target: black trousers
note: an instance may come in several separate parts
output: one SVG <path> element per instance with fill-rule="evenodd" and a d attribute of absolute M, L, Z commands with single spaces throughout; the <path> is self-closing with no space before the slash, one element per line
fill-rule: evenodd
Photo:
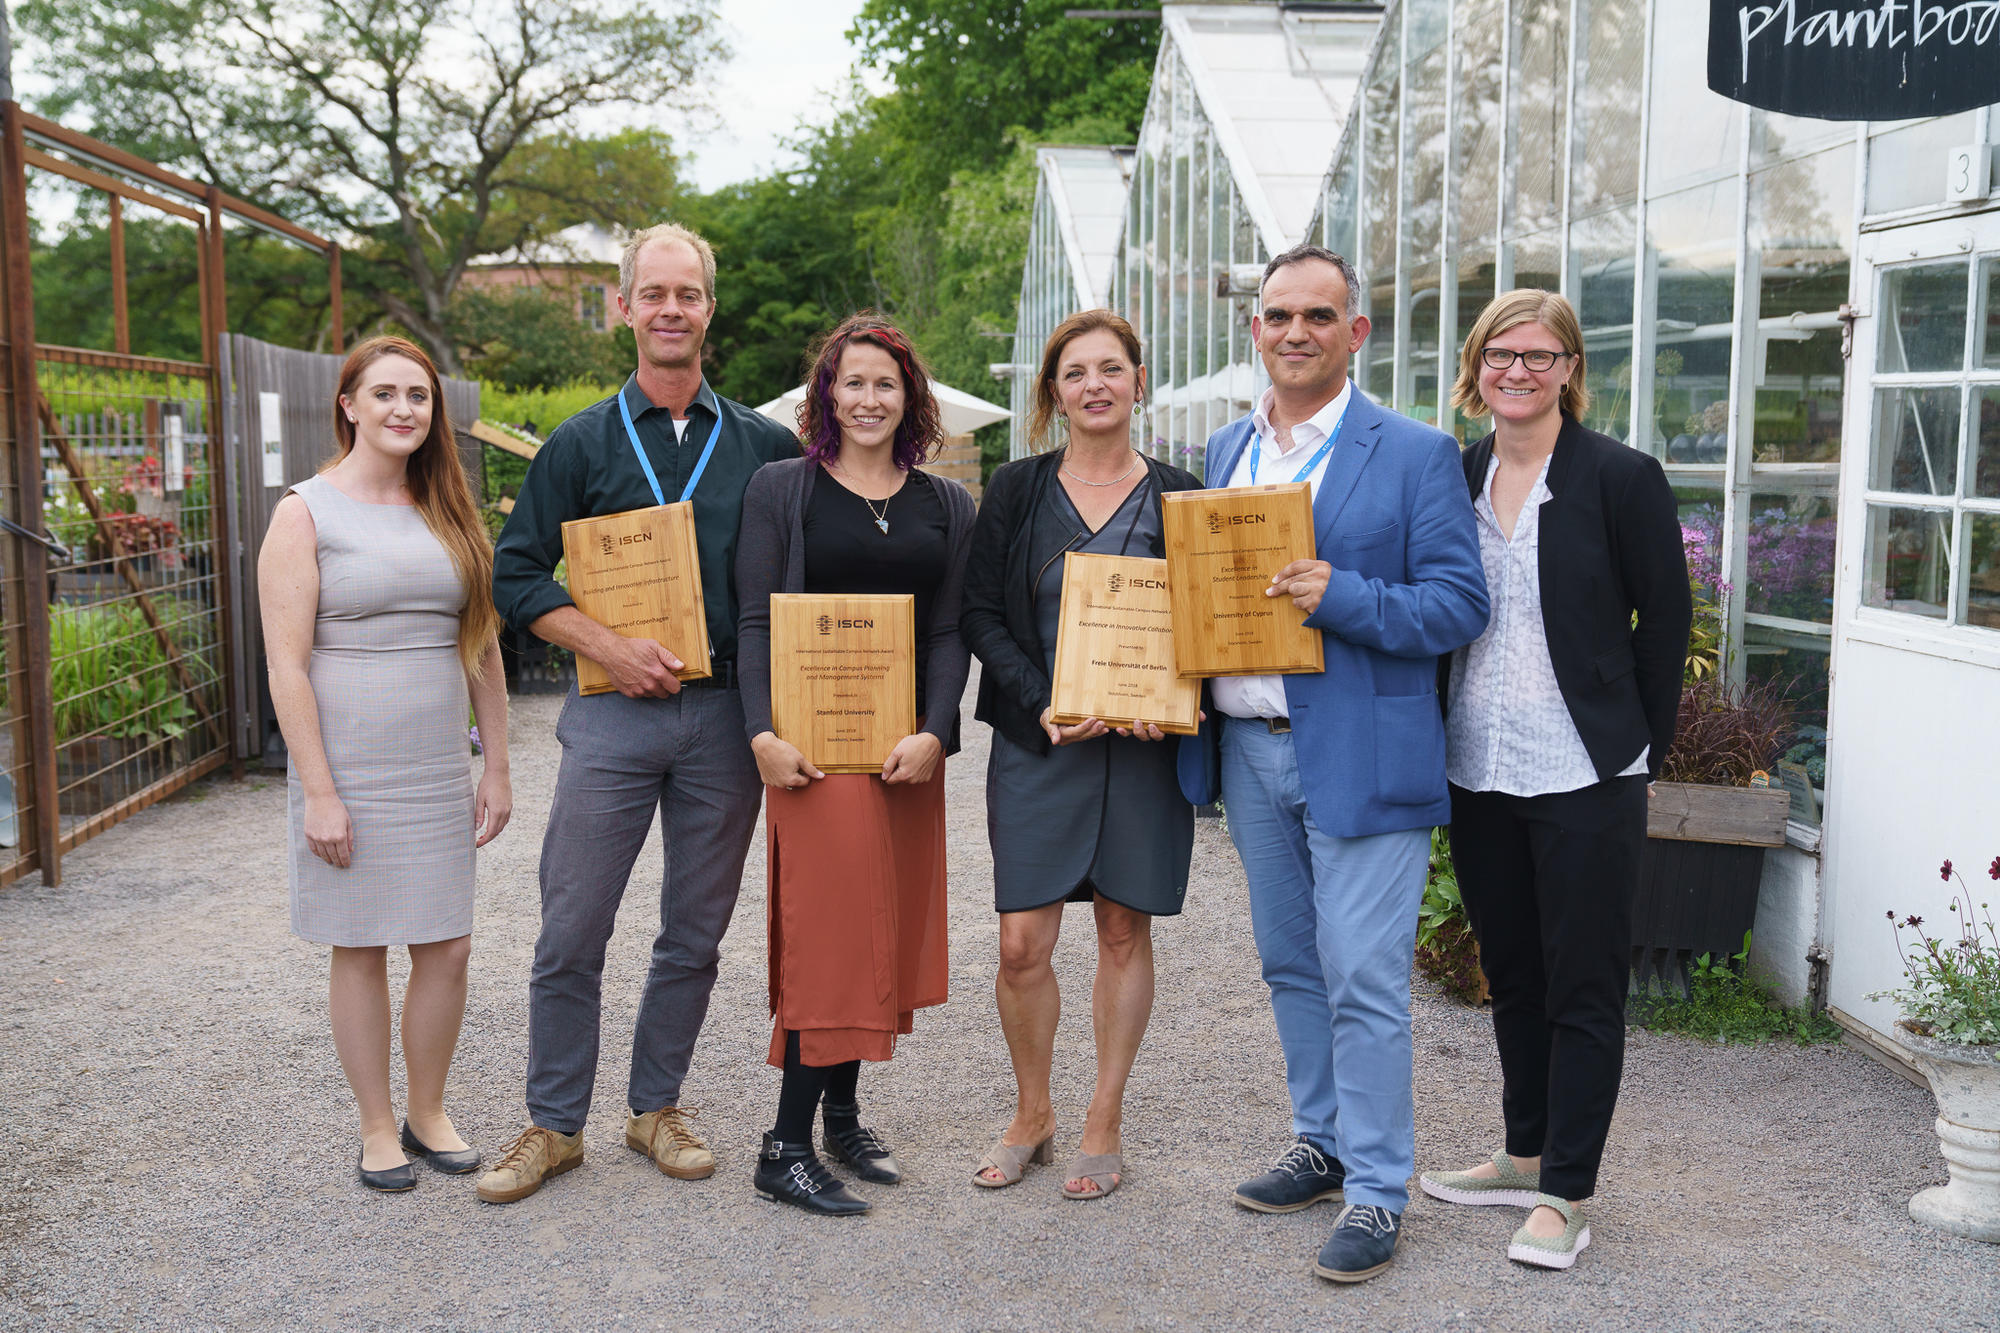
<path fill-rule="evenodd" d="M 1634 776 L 1606 780 L 1578 790 L 1531 797 L 1450 787 L 1452 860 L 1493 995 L 1495 1038 L 1502 1066 L 1505 1150 L 1515 1157 L 1541 1157 L 1542 1191 L 1572 1201 L 1592 1196 L 1618 1093 L 1625 1042 L 1625 1003 L 1629 985 L 1632 905 L 1646 830 L 1646 778 Z"/>

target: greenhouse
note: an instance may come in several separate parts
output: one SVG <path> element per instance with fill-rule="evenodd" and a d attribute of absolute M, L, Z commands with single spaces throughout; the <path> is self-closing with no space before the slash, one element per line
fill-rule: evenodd
<path fill-rule="evenodd" d="M 1141 329 L 1155 381 L 1144 437 L 1150 452 L 1187 464 L 1217 426 L 1248 411 L 1263 384 L 1247 328 L 1260 266 L 1272 252 L 1312 239 L 1355 259 L 1372 330 L 1353 367 L 1370 396 L 1469 440 L 1484 432 L 1446 402 L 1465 331 L 1496 291 L 1534 285 L 1566 293 L 1583 316 L 1592 400 L 1587 424 L 1658 456 L 1678 492 L 1691 566 L 1719 608 L 1724 669 L 1736 683 L 1776 682 L 1793 699 L 1796 727 L 1783 761 L 1800 776 L 1787 846 L 1768 855 L 1753 956 L 1789 995 L 1816 993 L 1879 1029 L 1890 1011 L 1864 997 L 1898 981 L 1898 959 L 1881 917 L 1926 862 L 1991 854 L 1991 811 L 1982 792 L 1948 775 L 1992 771 L 2000 629 L 2000 200 L 1991 192 L 2000 121 L 1989 107 L 1913 121 L 1812 120 L 1753 109 L 1708 90 L 1706 18 L 1678 0 L 1400 0 L 1384 5 L 1169 5 L 1126 209 L 1115 305 Z"/>

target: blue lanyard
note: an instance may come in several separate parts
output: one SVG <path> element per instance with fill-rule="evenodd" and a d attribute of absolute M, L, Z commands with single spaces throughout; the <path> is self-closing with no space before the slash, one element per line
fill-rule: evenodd
<path fill-rule="evenodd" d="M 1333 448 L 1352 402 L 1351 397 L 1321 447 L 1304 465 L 1292 479 L 1293 484 L 1302 481 L 1317 468 Z M 1261 454 L 1261 441 L 1253 427 L 1250 456 L 1250 484 L 1257 484 L 1258 467 Z"/>
<path fill-rule="evenodd" d="M 625 395 L 621 389 L 618 398 L 623 423 L 636 456 L 658 504 L 665 505 L 664 494 L 656 473 L 639 439 Z M 686 502 L 694 492 L 716 446 L 722 425 L 719 413 L 717 421 L 708 438 L 702 453 L 679 498 Z"/>

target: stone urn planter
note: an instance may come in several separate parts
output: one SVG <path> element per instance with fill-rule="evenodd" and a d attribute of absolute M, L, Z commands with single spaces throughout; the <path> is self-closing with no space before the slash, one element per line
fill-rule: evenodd
<path fill-rule="evenodd" d="M 1950 1183 L 1925 1189 L 1913 1197 L 1908 1208 L 1913 1219 L 1937 1229 L 1974 1240 L 2000 1243 L 2000 1047 L 1940 1042 L 1900 1022 L 1894 1031 L 1899 1042 L 1928 1079 L 1940 1112 L 1933 1126 L 1949 1170 Z"/>

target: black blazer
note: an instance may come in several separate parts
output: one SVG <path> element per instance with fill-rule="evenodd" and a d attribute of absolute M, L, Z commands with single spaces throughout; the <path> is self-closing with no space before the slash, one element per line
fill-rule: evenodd
<path fill-rule="evenodd" d="M 1649 778 L 1657 778 L 1673 742 L 1693 607 L 1676 499 L 1657 459 L 1584 427 L 1565 414 L 1546 479 L 1553 498 L 1540 509 L 1538 565 L 1545 632 L 1557 684 L 1600 780 L 1612 778 L 1647 745 Z M 1491 434 L 1463 451 L 1467 487 L 1475 501 L 1483 488 L 1494 446 Z M 1451 658 L 1440 660 L 1440 696 L 1447 695 Z"/>
<path fill-rule="evenodd" d="M 966 570 L 960 626 L 966 644 L 983 665 L 974 716 L 1033 753 L 1044 754 L 1051 748 L 1039 720 L 1053 693 L 1035 615 L 1035 588 L 1042 570 L 1035 568 L 1027 537 L 1030 521 L 1050 486 L 1055 485 L 1063 451 L 1057 450 L 1004 464 L 990 478 L 981 501 Z M 1156 493 L 1200 489 L 1200 481 L 1188 473 L 1147 456 L 1146 463 Z"/>

